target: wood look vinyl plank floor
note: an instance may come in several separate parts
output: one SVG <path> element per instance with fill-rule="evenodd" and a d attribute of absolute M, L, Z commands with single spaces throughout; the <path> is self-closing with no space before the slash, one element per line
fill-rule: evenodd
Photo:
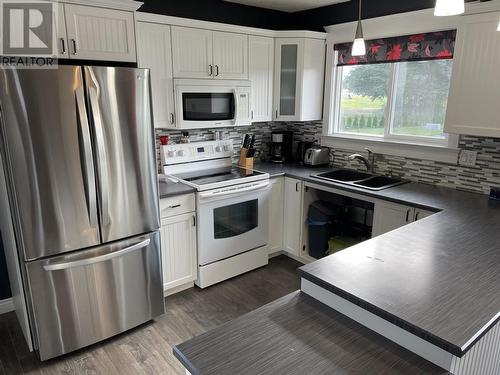
<path fill-rule="evenodd" d="M 196 287 L 166 298 L 166 314 L 155 320 L 103 342 L 46 362 L 40 362 L 34 353 L 29 352 L 14 313 L 0 315 L 0 375 L 22 374 L 64 375 L 81 374 L 125 375 L 148 374 L 178 374 L 185 375 L 185 370 L 172 353 L 173 346 L 225 323 L 300 288 L 300 282 L 297 270 L 300 264 L 284 256 L 270 259 L 269 265 L 203 290 Z"/>

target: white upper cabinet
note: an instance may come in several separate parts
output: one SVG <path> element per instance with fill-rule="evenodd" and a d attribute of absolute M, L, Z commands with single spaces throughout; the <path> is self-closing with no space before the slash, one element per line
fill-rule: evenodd
<path fill-rule="evenodd" d="M 500 33 L 497 29 L 500 18 L 500 12 L 494 12 L 468 16 L 464 16 L 458 29 L 449 97 L 444 130 L 448 133 L 452 133 L 494 137 L 500 137 Z"/>
<path fill-rule="evenodd" d="M 248 79 L 248 36 L 241 34 L 222 32 L 214 32 L 209 30 L 172 26 L 173 73 L 175 78 L 193 78 L 222 79 Z"/>
<path fill-rule="evenodd" d="M 249 78 L 251 82 L 252 89 L 251 94 L 251 116 L 252 122 L 272 121 L 273 113 L 273 80 L 274 58 L 274 39 L 267 37 L 249 36 Z"/>
<path fill-rule="evenodd" d="M 66 24 L 67 35 L 70 58 L 79 59 L 102 60 L 132 62 L 136 61 L 134 25 L 134 19 L 133 12 L 93 7 L 70 4 L 65 4 L 64 9 Z"/>
<path fill-rule="evenodd" d="M 214 69 L 213 76 L 217 79 L 248 79 L 248 35 L 223 32 L 213 32 L 213 63 Z"/>
<path fill-rule="evenodd" d="M 150 68 L 154 124 L 155 128 L 170 128 L 175 127 L 174 98 L 172 63 L 171 40 L 171 35 L 170 26 L 152 23 L 141 22 L 137 22 L 137 52 L 138 66 L 141 68 Z"/>
<path fill-rule="evenodd" d="M 212 78 L 214 71 L 213 63 L 212 32 L 207 30 L 182 27 L 172 26 L 172 42 L 173 64 L 173 73 L 175 78 Z"/>
<path fill-rule="evenodd" d="M 322 119 L 325 58 L 325 41 L 320 39 L 300 38 L 277 38 L 275 42 L 275 65 L 274 104 L 275 108 L 274 119 L 280 121 L 310 121 Z"/>

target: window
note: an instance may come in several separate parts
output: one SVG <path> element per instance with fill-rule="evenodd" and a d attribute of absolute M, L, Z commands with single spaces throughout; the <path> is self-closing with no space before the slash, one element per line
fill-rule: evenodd
<path fill-rule="evenodd" d="M 334 134 L 367 138 L 376 138 L 395 141 L 404 141 L 427 144 L 447 144 L 447 136 L 443 131 L 452 67 L 452 59 L 355 65 L 346 65 L 337 67 L 337 83 L 334 128 Z"/>

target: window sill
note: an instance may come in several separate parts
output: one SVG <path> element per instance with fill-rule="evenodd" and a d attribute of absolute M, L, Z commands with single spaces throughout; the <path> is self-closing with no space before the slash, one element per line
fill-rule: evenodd
<path fill-rule="evenodd" d="M 415 159 L 428 160 L 457 165 L 460 151 L 457 147 L 449 147 L 438 145 L 421 144 L 410 142 L 394 142 L 381 139 L 367 139 L 341 135 L 329 135 L 320 137 L 322 145 L 343 150 L 363 151 L 365 147 L 369 147 L 374 153 L 410 158 Z M 458 141 L 452 140 L 455 145 L 458 145 Z"/>

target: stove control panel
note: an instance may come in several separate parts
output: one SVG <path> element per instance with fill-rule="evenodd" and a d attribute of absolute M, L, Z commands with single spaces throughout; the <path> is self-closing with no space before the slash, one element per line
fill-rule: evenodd
<path fill-rule="evenodd" d="M 216 159 L 225 158 L 231 158 L 233 155 L 233 145 L 232 140 L 220 140 L 216 141 L 209 141 L 195 142 L 184 144 L 180 144 L 161 146 L 160 152 L 162 165 L 170 165 L 191 162 Z"/>

